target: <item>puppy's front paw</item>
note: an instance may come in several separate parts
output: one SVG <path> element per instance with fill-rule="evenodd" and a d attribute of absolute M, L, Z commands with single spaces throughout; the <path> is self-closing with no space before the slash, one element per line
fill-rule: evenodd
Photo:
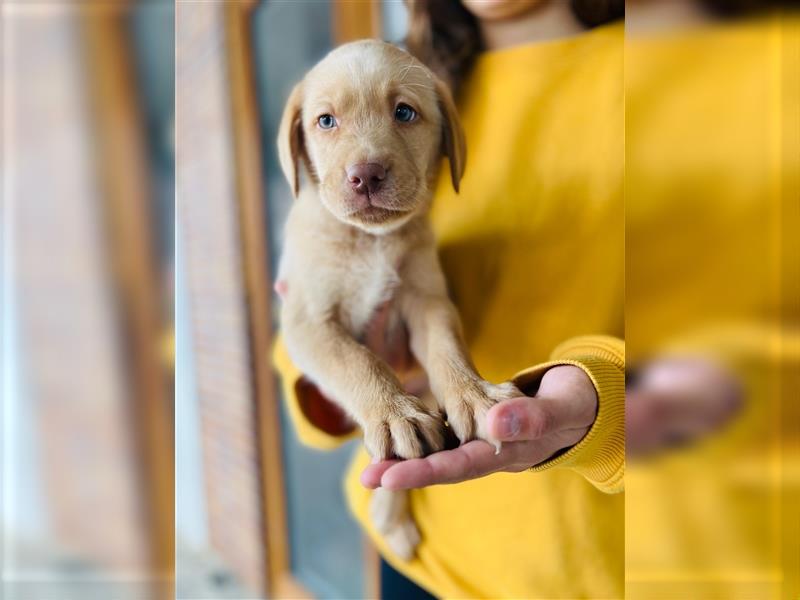
<path fill-rule="evenodd" d="M 484 439 L 493 445 L 499 454 L 501 442 L 491 438 L 486 429 L 486 416 L 489 410 L 500 401 L 525 395 L 511 381 L 495 385 L 476 378 L 450 390 L 444 401 L 449 425 L 462 444 L 474 439 Z"/>
<path fill-rule="evenodd" d="M 364 441 L 369 454 L 374 458 L 381 460 L 396 457 L 406 459 L 423 457 L 427 454 L 441 450 L 444 446 L 444 423 L 441 415 L 426 408 L 421 400 L 413 396 L 404 394 L 396 396 L 375 409 L 361 422 L 364 433 Z"/>

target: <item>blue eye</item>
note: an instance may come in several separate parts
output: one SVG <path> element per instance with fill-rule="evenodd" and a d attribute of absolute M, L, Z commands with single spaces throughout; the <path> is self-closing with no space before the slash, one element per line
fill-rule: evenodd
<path fill-rule="evenodd" d="M 335 117 L 329 114 L 322 114 L 318 119 L 318 124 L 320 128 L 325 129 L 330 129 L 334 128 L 337 124 Z"/>
<path fill-rule="evenodd" d="M 410 122 L 414 120 L 417 116 L 416 112 L 411 106 L 401 103 L 396 106 L 395 112 L 395 119 L 400 122 Z"/>

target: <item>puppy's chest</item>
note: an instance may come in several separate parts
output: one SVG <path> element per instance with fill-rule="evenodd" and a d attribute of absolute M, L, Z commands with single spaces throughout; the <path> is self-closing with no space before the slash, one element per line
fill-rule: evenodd
<path fill-rule="evenodd" d="M 400 272 L 402 257 L 396 253 L 382 251 L 378 248 L 355 257 L 350 261 L 349 268 L 342 273 L 339 307 L 342 321 L 354 335 L 359 336 L 378 308 L 394 299 L 403 284 Z"/>

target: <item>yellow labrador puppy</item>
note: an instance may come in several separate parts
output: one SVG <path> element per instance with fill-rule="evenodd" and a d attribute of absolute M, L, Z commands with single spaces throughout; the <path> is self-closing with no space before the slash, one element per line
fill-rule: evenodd
<path fill-rule="evenodd" d="M 369 40 L 342 45 L 317 64 L 291 92 L 280 126 L 278 144 L 281 165 L 297 198 L 288 217 L 278 280 L 284 295 L 281 318 L 284 341 L 295 364 L 350 415 L 362 429 L 367 449 L 374 459 L 420 457 L 443 448 L 445 424 L 441 413 L 462 443 L 476 438 L 489 439 L 484 427 L 486 411 L 500 400 L 522 395 L 511 383 L 494 385 L 482 379 L 473 367 L 462 340 L 458 315 L 448 296 L 427 214 L 441 155 L 448 156 L 453 187 L 457 190 L 465 165 L 465 142 L 450 91 L 425 66 L 404 51 L 386 43 Z M 438 407 L 407 393 L 387 364 L 358 341 L 377 308 L 390 301 L 393 324 L 407 326 L 412 353 L 426 370 Z M 410 559 L 420 537 L 408 511 L 406 494 L 379 489 L 373 496 L 371 517 L 395 553 Z"/>

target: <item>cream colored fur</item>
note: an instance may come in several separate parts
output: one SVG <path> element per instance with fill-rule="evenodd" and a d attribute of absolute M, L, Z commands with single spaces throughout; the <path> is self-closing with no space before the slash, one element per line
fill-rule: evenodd
<path fill-rule="evenodd" d="M 420 457 L 444 447 L 445 420 L 462 443 L 478 437 L 490 441 L 484 427 L 486 411 L 499 400 L 521 395 L 510 383 L 494 385 L 483 380 L 474 369 L 463 343 L 458 315 L 448 296 L 427 214 L 431 198 L 431 188 L 443 153 L 449 160 L 453 184 L 457 190 L 465 164 L 464 138 L 450 92 L 425 66 L 400 49 L 378 41 L 362 41 L 342 46 L 330 53 L 292 91 L 283 116 L 278 141 L 281 164 L 297 198 L 286 223 L 285 242 L 278 277 L 284 292 L 281 320 L 284 340 L 294 363 L 351 416 L 363 430 L 366 449 L 375 459 Z M 394 324 L 408 327 L 411 350 L 428 375 L 437 406 L 406 393 L 388 365 L 358 341 L 377 308 L 389 300 Z M 410 559 L 420 538 L 409 512 L 407 494 L 378 489 L 373 497 L 372 519 L 396 554 Z M 387 174 L 382 189 L 371 196 L 367 208 L 346 180 L 348 166 L 364 162 L 384 164 Z M 419 114 L 409 124 L 395 120 L 395 109 L 402 101 Z M 317 121 L 322 114 L 334 115 L 338 126 L 322 130 Z"/>

